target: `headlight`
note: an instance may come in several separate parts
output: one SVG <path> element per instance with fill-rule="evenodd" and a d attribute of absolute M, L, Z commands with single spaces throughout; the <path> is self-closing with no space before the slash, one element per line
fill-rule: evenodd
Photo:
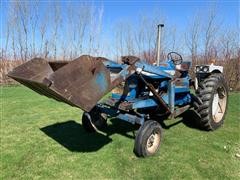
<path fill-rule="evenodd" d="M 200 71 L 200 67 L 198 65 L 196 68 L 196 72 L 199 72 Z"/>
<path fill-rule="evenodd" d="M 207 66 L 206 66 L 202 68 L 203 72 L 208 72 L 209 71 L 209 67 Z"/>
<path fill-rule="evenodd" d="M 208 73 L 209 71 L 209 66 L 196 66 L 195 70 L 196 70 L 197 73 Z"/>

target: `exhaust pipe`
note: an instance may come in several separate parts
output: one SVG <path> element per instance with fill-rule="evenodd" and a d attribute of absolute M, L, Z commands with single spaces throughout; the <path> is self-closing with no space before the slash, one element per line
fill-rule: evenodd
<path fill-rule="evenodd" d="M 164 24 L 160 24 L 158 25 L 158 29 L 157 44 L 157 66 L 159 66 L 160 62 L 161 48 L 161 39 L 162 29 L 164 26 Z"/>

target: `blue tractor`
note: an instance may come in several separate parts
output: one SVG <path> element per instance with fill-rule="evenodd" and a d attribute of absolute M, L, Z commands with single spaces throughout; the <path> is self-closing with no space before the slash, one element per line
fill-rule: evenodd
<path fill-rule="evenodd" d="M 157 66 L 149 64 L 145 61 L 132 56 L 123 57 L 123 64 L 118 64 L 111 61 L 105 61 L 104 64 L 111 73 L 111 77 L 123 74 L 126 79 L 120 88 L 115 88 L 112 92 L 111 96 L 97 104 L 94 108 L 89 111 L 84 113 L 82 119 L 82 123 L 85 129 L 89 132 L 94 132 L 106 126 L 107 118 L 115 117 L 131 123 L 140 125 L 135 141 L 134 152 L 139 156 L 147 156 L 155 154 L 159 148 L 162 137 L 162 129 L 159 120 L 171 118 L 175 118 L 192 108 L 197 115 L 192 118 L 196 118 L 205 130 L 214 130 L 221 126 L 223 122 L 227 105 L 227 87 L 221 72 L 221 67 L 212 65 L 198 66 L 195 68 L 197 69 L 195 83 L 190 77 L 188 72 L 190 67 L 191 62 L 183 62 L 181 55 L 175 52 L 170 52 L 166 61 Z M 134 72 L 128 71 L 131 74 L 125 73 L 130 66 L 134 66 Z M 192 86 L 193 92 L 196 87 L 197 89 L 195 93 L 190 92 Z"/>
<path fill-rule="evenodd" d="M 135 56 L 126 56 L 122 57 L 122 63 L 120 64 L 102 57 L 95 57 L 84 55 L 70 62 L 68 61 L 61 62 L 47 61 L 40 58 L 36 58 L 23 64 L 11 71 L 8 75 L 24 85 L 43 95 L 53 98 L 57 100 L 79 108 L 84 111 L 82 118 L 82 124 L 87 132 L 93 132 L 98 131 L 107 125 L 107 119 L 115 118 L 139 125 L 139 128 L 135 138 L 134 152 L 137 156 L 146 157 L 155 154 L 159 149 L 162 138 L 162 128 L 159 122 L 163 119 L 176 118 L 191 109 L 195 112 L 196 118 L 205 130 L 215 130 L 223 124 L 225 114 L 227 109 L 228 91 L 226 83 L 222 74 L 223 69 L 221 66 L 209 65 L 200 65 L 195 67 L 196 76 L 194 81 L 189 75 L 190 62 L 184 62 L 181 55 L 175 52 L 170 52 L 167 56 L 167 60 L 154 66 Z M 111 92 L 110 97 L 102 99 Z"/>

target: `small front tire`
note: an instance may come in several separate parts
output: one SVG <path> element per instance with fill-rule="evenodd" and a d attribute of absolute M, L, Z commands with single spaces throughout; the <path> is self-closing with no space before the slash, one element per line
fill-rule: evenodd
<path fill-rule="evenodd" d="M 140 128 L 138 131 L 135 141 L 134 151 L 136 155 L 140 157 L 144 157 L 151 156 L 157 153 L 160 147 L 160 146 L 162 139 L 162 129 L 160 125 L 157 121 L 149 120 L 145 122 L 144 123 Z"/>

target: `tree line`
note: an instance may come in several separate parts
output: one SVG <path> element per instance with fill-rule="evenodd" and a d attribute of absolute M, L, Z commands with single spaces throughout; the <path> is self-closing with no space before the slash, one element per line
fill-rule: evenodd
<path fill-rule="evenodd" d="M 92 3 L 83 2 L 79 3 L 64 3 L 64 8 L 61 3 L 55 2 L 48 2 L 44 5 L 38 1 L 12 1 L 7 4 L 6 16 L 6 20 L 3 26 L 3 41 L 1 47 L 1 73 L 2 79 L 6 72 L 17 64 L 28 60 L 35 57 L 41 57 L 53 60 L 71 60 L 83 54 L 89 54 L 95 56 L 104 56 L 112 59 L 119 60 L 122 55 L 133 55 L 138 56 L 152 63 L 156 60 L 156 46 L 157 24 L 164 23 L 165 25 L 162 38 L 162 48 L 161 56 L 163 60 L 166 56 L 167 52 L 176 51 L 184 55 L 184 58 L 192 61 L 193 65 L 215 61 L 218 64 L 224 65 L 225 69 L 225 76 L 227 77 L 230 87 L 234 89 L 240 89 L 239 84 L 240 77 L 239 68 L 240 64 L 239 31 L 238 25 L 230 27 L 224 20 L 219 18 L 219 12 L 215 5 L 203 12 L 196 12 L 196 14 L 186 20 L 187 24 L 183 30 L 179 30 L 176 25 L 168 23 L 168 19 L 165 15 L 153 10 L 151 16 L 147 16 L 143 14 L 136 15 L 136 21 L 134 24 L 126 19 L 119 20 L 116 22 L 112 22 L 112 27 L 106 32 L 106 28 L 103 27 L 104 13 L 104 6 L 96 6 Z"/>

